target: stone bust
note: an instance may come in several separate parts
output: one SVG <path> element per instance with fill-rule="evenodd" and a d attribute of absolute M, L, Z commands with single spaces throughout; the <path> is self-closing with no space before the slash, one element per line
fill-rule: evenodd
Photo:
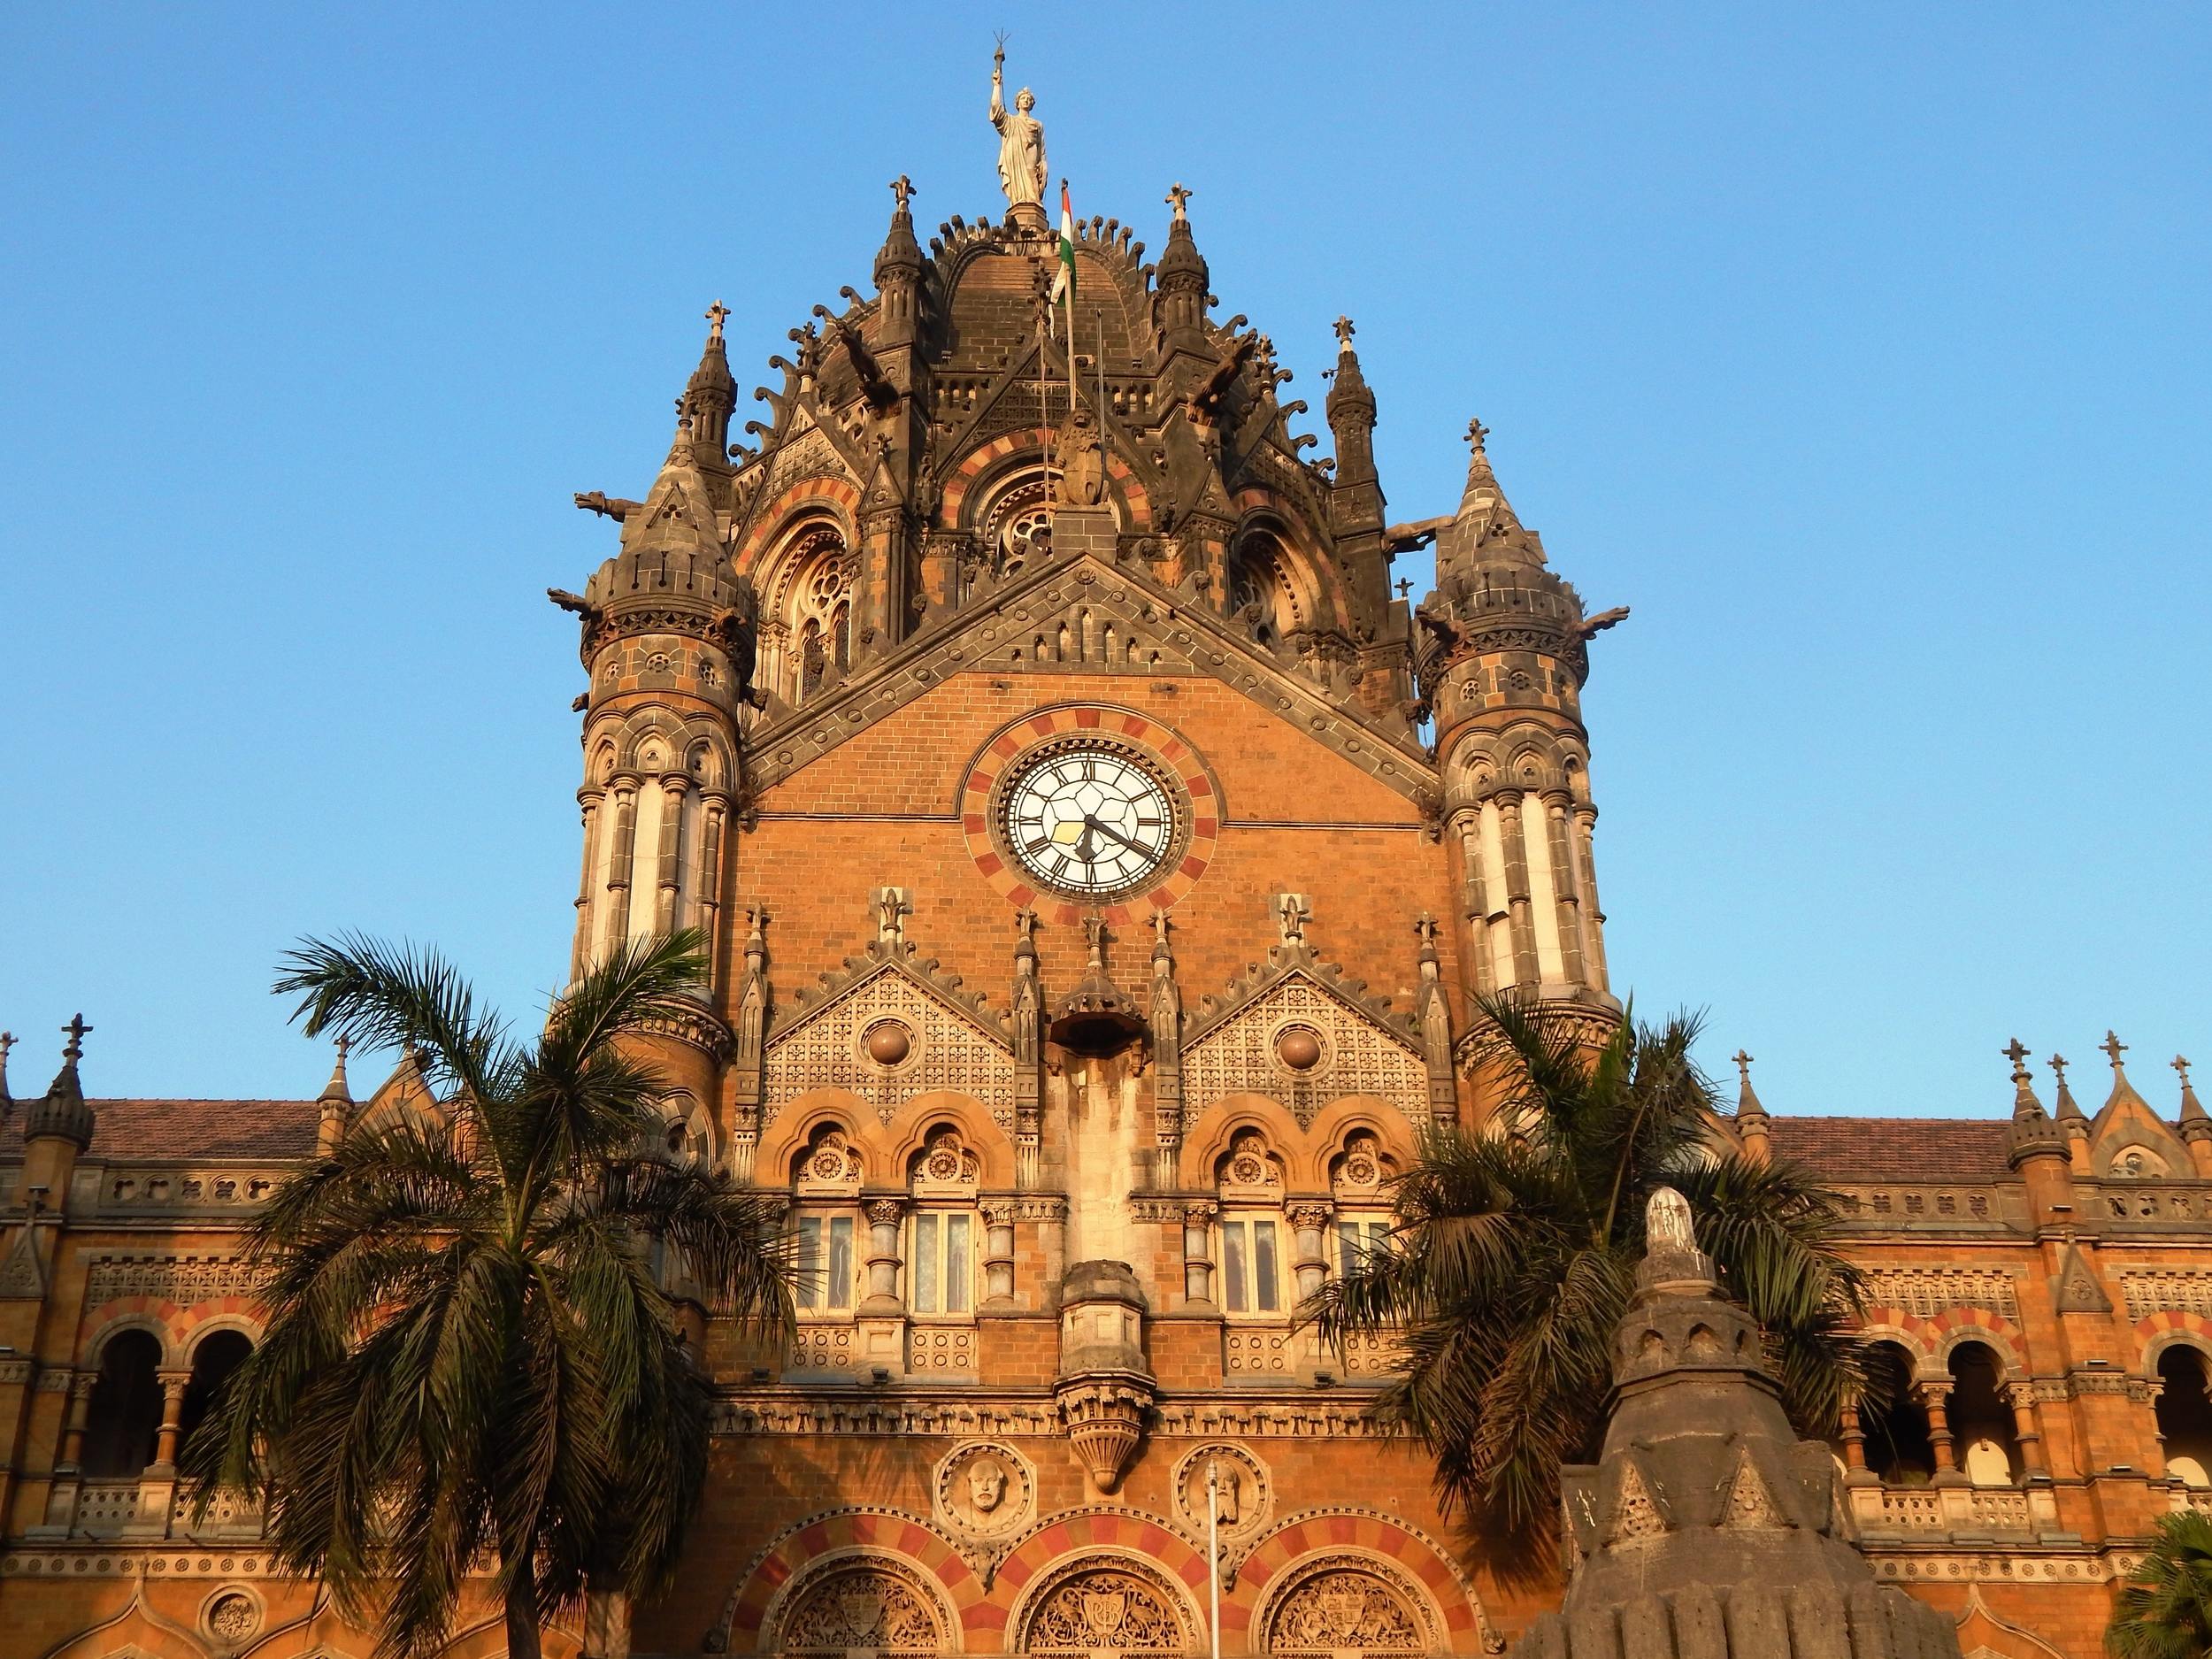
<path fill-rule="evenodd" d="M 996 1459 L 986 1456 L 973 1461 L 965 1473 L 970 1506 L 978 1516 L 989 1516 L 1003 1502 L 1009 1481 L 1005 1469 Z"/>

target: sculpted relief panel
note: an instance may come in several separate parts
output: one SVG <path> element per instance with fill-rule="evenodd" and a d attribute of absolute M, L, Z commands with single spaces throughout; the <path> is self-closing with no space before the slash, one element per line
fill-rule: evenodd
<path fill-rule="evenodd" d="M 1194 1640 L 1176 1609 L 1177 1599 L 1162 1580 L 1133 1563 L 1116 1561 L 1080 1568 L 1064 1578 L 1040 1598 L 1025 1622 L 1018 1650 L 1042 1659 L 1074 1659 L 1099 1654 L 1178 1655 L 1194 1652 Z"/>
<path fill-rule="evenodd" d="M 872 1653 L 883 1659 L 920 1659 L 947 1651 L 948 1642 L 934 1600 L 910 1569 L 892 1561 L 863 1558 L 841 1563 L 800 1587 L 780 1622 L 776 1648 L 786 1655 L 841 1659 L 856 1650 Z"/>
<path fill-rule="evenodd" d="M 1026 1527 L 1034 1517 L 1034 1479 L 1027 1460 L 1003 1444 L 977 1440 L 956 1448 L 938 1464 L 933 1489 L 937 1520 L 962 1540 L 994 1541 L 1009 1539 Z"/>
<path fill-rule="evenodd" d="M 1426 1067 L 1413 1048 L 1349 1008 L 1302 972 L 1286 978 L 1250 1005 L 1185 1048 L 1181 1057 L 1187 1118 L 1194 1119 L 1225 1094 L 1250 1092 L 1283 1101 L 1305 1125 L 1323 1105 L 1347 1094 L 1371 1094 L 1393 1102 L 1417 1122 L 1429 1111 Z"/>
<path fill-rule="evenodd" d="M 1272 1659 L 1341 1659 L 1351 1654 L 1394 1655 L 1422 1652 L 1433 1645 L 1416 1595 L 1374 1562 L 1360 1556 L 1326 1557 L 1306 1569 L 1278 1600 L 1265 1618 L 1266 1650 Z"/>
<path fill-rule="evenodd" d="M 1012 1128 L 1014 1083 L 1013 1058 L 1002 1042 L 896 971 L 885 971 L 853 987 L 769 1040 L 766 1064 L 764 1118 L 771 1119 L 788 1102 L 814 1088 L 846 1089 L 869 1103 L 887 1122 L 903 1102 L 925 1093 L 950 1089 L 979 1099 L 1002 1127 Z M 896 1033 L 900 1041 L 883 1041 L 883 1033 Z"/>

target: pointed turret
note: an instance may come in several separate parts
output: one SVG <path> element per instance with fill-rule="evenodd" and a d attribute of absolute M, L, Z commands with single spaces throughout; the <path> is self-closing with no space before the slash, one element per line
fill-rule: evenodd
<path fill-rule="evenodd" d="M 1178 350 L 1209 351 L 1203 324 L 1210 279 L 1210 268 L 1195 246 L 1186 207 L 1192 193 L 1179 183 L 1171 188 L 1166 199 L 1174 210 L 1168 241 L 1155 268 L 1155 314 L 1160 355 L 1164 360 Z"/>
<path fill-rule="evenodd" d="M 1451 522 L 1438 533 L 1436 550 L 1440 588 L 1446 570 L 1470 570 L 1486 564 L 1541 568 L 1547 562 L 1539 536 L 1523 526 L 1507 501 L 1486 452 L 1486 442 L 1489 430 L 1477 419 L 1469 426 L 1470 464 L 1461 501 Z"/>
<path fill-rule="evenodd" d="M 318 1101 L 318 1150 L 326 1156 L 334 1151 L 342 1140 L 352 1116 L 354 1105 L 347 1074 L 347 1056 L 351 1044 L 349 1039 L 342 1033 L 336 1040 L 334 1070 Z"/>
<path fill-rule="evenodd" d="M 2181 1135 L 2188 1147 L 2194 1171 L 2200 1179 L 2212 1178 L 2212 1115 L 2208 1115 L 2196 1095 L 2189 1076 L 2190 1061 L 2178 1055 L 2170 1063 L 2179 1077 L 2181 1094 L 2178 1125 Z"/>
<path fill-rule="evenodd" d="M 1950 1618 L 1878 1580 L 1851 1540 L 1838 1471 L 1825 1443 L 1796 1439 L 1764 1362 L 1762 1333 L 1746 1312 L 1722 1294 L 1713 1261 L 1697 1247 L 1689 1207 L 1680 1194 L 1663 1187 L 1647 1201 L 1647 1253 L 1614 1341 L 1613 1396 L 1599 1463 L 1563 1470 L 1563 1532 L 1571 1576 L 1558 1613 L 1540 1615 L 1514 1649 L 1515 1659 L 1561 1659 L 1587 1653 L 1644 1659 L 1725 1653 L 1732 1659 L 1955 1659 L 1959 1648 Z"/>
<path fill-rule="evenodd" d="M 1334 526 L 1340 537 L 1379 532 L 1384 526 L 1385 501 L 1374 461 L 1371 434 L 1377 423 L 1377 402 L 1364 378 L 1353 340 L 1356 327 L 1348 317 L 1340 316 L 1335 326 L 1339 345 L 1337 362 L 1325 408 L 1334 442 L 1336 462 L 1330 496 Z"/>
<path fill-rule="evenodd" d="M 29 1104 L 23 1134 L 27 1143 L 46 1139 L 67 1142 L 80 1154 L 88 1148 L 95 1128 L 95 1115 L 84 1097 L 79 1073 L 83 1036 L 92 1030 L 79 1013 L 64 1030 L 70 1035 L 63 1051 L 63 1064 L 43 1097 Z"/>
<path fill-rule="evenodd" d="M 2100 1047 L 2107 1055 L 2113 1075 L 2112 1086 L 2100 1115 L 2124 1102 L 2132 1102 L 2148 1108 L 2126 1075 L 2121 1056 L 2129 1046 L 2120 1041 L 2114 1032 L 2108 1029 L 2105 1041 Z"/>
<path fill-rule="evenodd" d="M 8 1086 L 7 1072 L 8 1056 L 16 1041 L 9 1032 L 0 1030 L 0 1121 L 4 1121 L 12 1101 Z"/>
<path fill-rule="evenodd" d="M 889 186 L 895 196 L 895 208 L 884 244 L 876 257 L 872 274 L 881 299 L 874 344 L 879 351 L 887 353 L 912 343 L 918 327 L 918 296 L 924 268 L 923 254 L 916 238 L 909 204 L 915 188 L 903 173 Z"/>
<path fill-rule="evenodd" d="M 2010 1159 L 2015 1167 L 2032 1157 L 2066 1155 L 2063 1133 L 2046 1111 L 2032 1086 L 2032 1075 L 2024 1063 L 2028 1050 L 2016 1037 L 2003 1052 L 2012 1064 L 2010 1076 L 2015 1087 Z"/>
<path fill-rule="evenodd" d="M 2055 1053 L 2047 1063 L 2055 1074 L 2055 1092 L 2053 1115 L 2066 1144 L 2072 1166 L 2078 1173 L 2087 1174 L 2093 1171 L 2090 1152 L 2091 1125 L 2073 1096 L 2065 1074 L 2069 1063 L 2062 1055 Z"/>
<path fill-rule="evenodd" d="M 727 449 L 729 423 L 735 407 L 736 386 L 727 363 L 724 323 L 730 312 L 718 299 L 704 313 L 710 325 L 700 362 L 687 385 L 680 409 L 696 457 L 719 461 Z"/>
<path fill-rule="evenodd" d="M 1742 1141 L 1746 1156 L 1763 1164 L 1769 1160 L 1770 1120 L 1752 1084 L 1749 1069 L 1755 1058 L 1740 1048 L 1732 1058 L 1740 1071 L 1740 1089 L 1735 1120 L 1737 1133 Z"/>

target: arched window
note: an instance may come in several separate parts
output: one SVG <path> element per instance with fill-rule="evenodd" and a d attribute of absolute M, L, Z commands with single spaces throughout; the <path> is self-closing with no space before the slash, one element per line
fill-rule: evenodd
<path fill-rule="evenodd" d="M 1346 1137 L 1344 1148 L 1330 1164 L 1331 1189 L 1335 1206 L 1335 1271 L 1341 1273 L 1357 1267 L 1366 1254 L 1383 1246 L 1394 1225 L 1386 1183 L 1394 1172 L 1374 1132 L 1356 1129 Z"/>
<path fill-rule="evenodd" d="M 855 1304 L 861 1265 L 863 1234 L 857 1211 L 862 1171 L 861 1158 L 841 1125 L 829 1125 L 818 1129 L 794 1159 L 796 1305 L 803 1315 L 849 1319 Z"/>
<path fill-rule="evenodd" d="M 786 664 L 782 680 L 794 704 L 802 704 L 850 666 L 852 596 L 855 566 L 838 530 L 821 525 L 805 534 L 793 555 L 797 565 L 787 588 L 782 623 L 792 643 L 793 658 Z"/>
<path fill-rule="evenodd" d="M 1216 1168 L 1220 1201 L 1218 1278 L 1221 1307 L 1229 1316 L 1278 1317 L 1288 1304 L 1289 1263 L 1284 1247 L 1282 1212 L 1285 1189 L 1281 1166 L 1259 1129 L 1239 1131 Z"/>
<path fill-rule="evenodd" d="M 84 1471 L 88 1477 L 112 1479 L 137 1477 L 154 1459 L 163 1409 L 163 1394 L 157 1373 L 161 1361 L 161 1344 L 149 1332 L 133 1329 L 116 1334 L 103 1348 L 97 1380 L 90 1399 L 82 1455 Z"/>
<path fill-rule="evenodd" d="M 1950 1352 L 1949 1367 L 1955 1384 L 1947 1408 L 1961 1469 L 1976 1486 L 2016 1485 L 2023 1469 L 2010 1409 L 2001 1390 L 2002 1367 L 1996 1353 L 1985 1343 L 1971 1341 L 1961 1343 Z"/>
<path fill-rule="evenodd" d="M 977 1302 L 980 1229 L 976 1207 L 980 1162 L 949 1123 L 933 1126 L 910 1169 L 910 1185 L 914 1204 L 907 1221 L 908 1305 L 915 1315 L 971 1317 Z"/>
<path fill-rule="evenodd" d="M 1926 1412 L 1913 1398 L 1913 1365 L 1909 1355 L 1895 1342 L 1880 1341 L 1870 1346 L 1867 1360 L 1871 1386 L 1860 1409 L 1868 1465 L 1886 1485 L 1922 1486 L 1929 1484 L 1935 1471 L 1935 1456 Z"/>
<path fill-rule="evenodd" d="M 188 1442 L 200 1425 L 218 1408 L 234 1372 L 251 1352 L 252 1341 L 245 1333 L 233 1329 L 215 1332 L 204 1338 L 193 1351 L 190 1376 L 182 1402 L 180 1444 Z"/>
<path fill-rule="evenodd" d="M 2158 1373 L 2162 1387 L 2156 1403 L 2156 1421 L 2164 1450 L 2168 1478 L 2193 1487 L 2212 1487 L 2212 1394 L 2208 1391 L 2208 1357 L 2202 1351 L 2185 1344 L 2167 1348 L 2159 1356 Z"/>

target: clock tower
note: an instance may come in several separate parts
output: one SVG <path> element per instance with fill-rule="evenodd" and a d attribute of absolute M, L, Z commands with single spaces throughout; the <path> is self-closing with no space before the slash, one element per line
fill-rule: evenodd
<path fill-rule="evenodd" d="M 699 1327 L 726 1402 L 698 1565 L 638 1633 L 648 1648 L 949 1650 L 991 1626 L 990 1651 L 1104 1645 L 1139 1654 L 1202 1648 L 1205 1479 L 1230 1496 L 1222 1612 L 1279 1648 L 1327 1608 L 1370 1609 L 1325 1647 L 1478 1651 L 1489 1628 L 1485 1594 L 1426 1501 L 1426 1469 L 1368 1409 L 1388 1354 L 1325 1351 L 1294 1324 L 1294 1307 L 1386 1224 L 1388 1183 L 1431 1124 L 1479 1125 L 1487 1108 L 1468 1058 L 1474 992 L 1517 987 L 1609 1028 L 1579 695 L 1593 619 L 1503 502 L 1479 429 L 1457 512 L 1391 526 L 1371 453 L 1377 401 L 1340 321 L 1325 411 L 1335 457 L 1315 460 L 1275 342 L 1212 314 L 1211 274 L 1179 185 L 1156 259 L 1115 219 L 1075 226 L 1071 303 L 1050 296 L 1060 250 L 1030 212 L 947 221 L 922 243 L 902 177 L 869 295 L 800 323 L 740 442 L 718 303 L 662 471 L 639 500 L 579 496 L 618 529 L 620 548 L 565 605 L 582 618 L 583 864 L 575 964 L 637 933 L 695 924 L 710 933 L 715 970 L 691 1011 L 657 1034 L 672 1148 L 786 1198 L 801 1272 L 799 1337 L 788 1352 L 749 1352 L 702 1309 Z M 1440 584 L 1417 608 L 1391 595 L 1391 560 L 1434 539 Z M 1350 1555 L 1284 1524 L 1323 1514 L 1362 1542 Z"/>

